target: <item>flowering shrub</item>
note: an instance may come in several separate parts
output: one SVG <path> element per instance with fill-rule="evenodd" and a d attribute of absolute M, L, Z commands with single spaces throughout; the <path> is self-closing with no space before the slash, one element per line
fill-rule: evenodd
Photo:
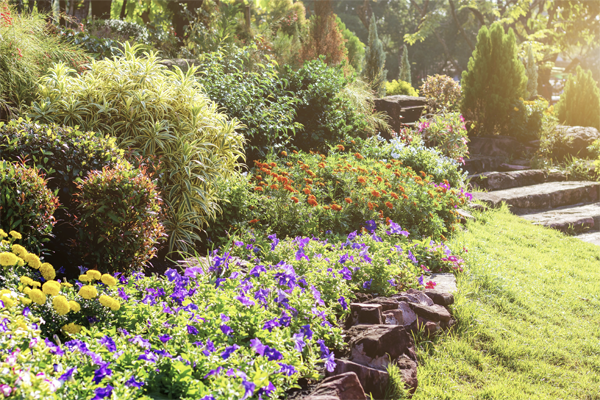
<path fill-rule="evenodd" d="M 34 168 L 29 168 L 25 165 L 7 162 L 0 160 L 0 229 L 22 231 L 26 236 L 27 245 L 38 252 L 42 249 L 42 243 L 47 242 L 56 221 L 53 215 L 59 204 L 58 198 L 48 189 L 46 179 L 40 175 L 38 170 Z M 0 236 L 5 236 L 4 232 L 0 230 Z"/>
<path fill-rule="evenodd" d="M 461 95 L 461 89 L 460 84 L 450 77 L 446 75 L 442 75 L 436 74 L 427 78 L 420 88 L 421 94 L 427 98 L 429 112 L 436 113 L 458 111 L 460 105 Z"/>
<path fill-rule="evenodd" d="M 541 135 L 543 126 L 548 124 L 553 117 L 544 112 L 548 109 L 548 101 L 540 97 L 540 98 L 526 102 L 522 97 L 514 102 L 513 108 L 510 112 L 510 135 L 523 140 L 532 140 L 539 139 Z"/>
<path fill-rule="evenodd" d="M 123 163 L 113 168 L 106 167 L 101 171 L 93 171 L 82 181 L 78 184 L 77 233 L 76 249 L 87 267 L 92 267 L 111 272 L 142 268 L 157 252 L 156 244 L 164 237 L 164 229 L 160 221 L 161 201 L 156 186 L 143 170 L 133 169 L 130 165 Z"/>
<path fill-rule="evenodd" d="M 464 118 L 458 113 L 435 114 L 431 119 L 427 119 L 423 118 L 417 123 L 417 127 L 422 136 L 424 141 L 427 146 L 434 147 L 441 151 L 444 155 L 464 164 L 464 158 L 468 156 L 468 142 L 467 131 L 465 127 Z"/>

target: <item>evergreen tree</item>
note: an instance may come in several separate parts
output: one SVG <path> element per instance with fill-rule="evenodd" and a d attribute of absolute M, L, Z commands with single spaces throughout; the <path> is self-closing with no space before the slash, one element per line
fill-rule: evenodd
<path fill-rule="evenodd" d="M 408 54 L 407 47 L 405 44 L 403 47 L 402 63 L 400 67 L 399 75 L 398 79 L 406 82 L 412 85 L 411 74 L 411 70 L 410 63 L 408 58 Z"/>
<path fill-rule="evenodd" d="M 527 79 L 528 77 L 527 86 L 528 98 L 531 99 L 537 96 L 538 75 L 537 66 L 535 61 L 531 44 L 530 44 L 528 49 L 526 69 Z"/>
<path fill-rule="evenodd" d="M 311 17 L 309 25 L 309 34 L 303 45 L 301 52 L 301 57 L 302 61 L 312 60 L 317 58 L 321 55 L 325 55 L 325 60 L 328 65 L 338 65 L 344 62 L 348 63 L 348 52 L 342 32 L 336 21 L 337 17 L 333 12 L 330 0 L 315 1 L 315 14 Z"/>
<path fill-rule="evenodd" d="M 463 96 L 461 104 L 461 111 L 466 120 L 472 124 L 472 134 L 481 135 L 510 134 L 508 130 L 511 109 L 515 108 L 519 98 L 527 96 L 527 79 L 523 63 L 518 59 L 515 34 L 511 28 L 506 34 L 504 28 L 498 23 L 494 23 L 489 30 L 485 25 L 479 30 L 476 47 L 468 64 L 468 70 L 462 72 L 462 82 Z"/>
<path fill-rule="evenodd" d="M 579 65 L 576 70 L 576 76 L 571 75 L 567 81 L 562 95 L 556 106 L 559 122 L 565 125 L 574 126 L 591 126 L 600 129 L 600 90 L 592 75 L 591 71 L 584 71 Z"/>
<path fill-rule="evenodd" d="M 384 69 L 386 56 L 384 51 L 382 42 L 378 37 L 376 23 L 373 15 L 370 22 L 368 41 L 368 46 L 365 52 L 365 61 L 363 69 L 363 75 L 370 84 L 373 91 L 379 96 L 385 95 L 385 78 L 388 72 Z"/>

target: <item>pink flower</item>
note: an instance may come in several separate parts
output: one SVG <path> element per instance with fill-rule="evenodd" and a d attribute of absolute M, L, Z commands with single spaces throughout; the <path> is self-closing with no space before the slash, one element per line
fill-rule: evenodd
<path fill-rule="evenodd" d="M 426 284 L 425 288 L 428 289 L 434 289 L 437 284 L 436 283 L 432 281 L 428 281 Z"/>
<path fill-rule="evenodd" d="M 11 387 L 9 385 L 3 384 L 1 385 L 0 386 L 0 394 L 1 392 L 4 397 L 9 397 L 12 391 Z"/>

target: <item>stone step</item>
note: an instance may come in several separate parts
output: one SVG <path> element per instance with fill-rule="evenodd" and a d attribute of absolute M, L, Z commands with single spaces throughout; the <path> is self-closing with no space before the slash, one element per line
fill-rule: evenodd
<path fill-rule="evenodd" d="M 600 182 L 575 181 L 569 182 L 550 182 L 539 184 L 489 192 L 473 192 L 473 198 L 481 201 L 491 206 L 498 207 L 503 202 L 507 203 L 515 214 L 523 214 L 531 212 L 535 210 L 542 210 L 581 203 L 586 203 L 597 202 L 600 198 L 599 194 Z"/>
<path fill-rule="evenodd" d="M 468 176 L 470 187 L 486 189 L 493 191 L 500 190 L 549 182 L 562 181 L 567 181 L 566 174 L 556 170 L 548 171 L 537 169 L 524 170 L 505 172 L 486 172 Z"/>
<path fill-rule="evenodd" d="M 592 229 L 597 230 L 600 228 L 600 203 L 594 203 L 577 206 L 559 208 L 544 212 L 522 215 L 522 217 L 535 223 L 567 233 L 579 233 L 588 231 Z"/>
<path fill-rule="evenodd" d="M 600 246 L 600 232 L 598 231 L 594 231 L 596 232 L 591 232 L 574 236 L 577 238 L 583 241 L 591 243 Z"/>

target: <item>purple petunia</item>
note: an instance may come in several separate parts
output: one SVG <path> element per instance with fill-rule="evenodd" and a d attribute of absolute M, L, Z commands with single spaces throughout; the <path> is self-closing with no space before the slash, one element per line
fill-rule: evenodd
<path fill-rule="evenodd" d="M 309 324 L 308 324 L 300 327 L 300 330 L 303 335 L 308 339 L 312 339 L 313 333 L 311 329 Z"/>
<path fill-rule="evenodd" d="M 281 368 L 279 372 L 279 373 L 283 373 L 284 375 L 289 376 L 293 375 L 297 373 L 297 370 L 291 365 L 286 364 L 282 363 L 277 363 L 279 364 Z"/>
<path fill-rule="evenodd" d="M 99 387 L 95 389 L 94 394 L 96 395 L 91 399 L 94 400 L 100 400 L 106 398 L 110 398 L 112 394 L 114 387 L 108 384 L 105 388 Z"/>
<path fill-rule="evenodd" d="M 126 385 L 131 387 L 140 388 L 145 384 L 144 382 L 140 381 L 139 382 L 135 380 L 135 376 L 132 375 L 129 380 L 126 381 L 125 384 Z"/>
<path fill-rule="evenodd" d="M 265 350 L 264 351 L 264 356 L 270 361 L 276 361 L 280 360 L 284 357 L 283 356 L 280 352 L 273 348 L 266 346 Z"/>
<path fill-rule="evenodd" d="M 302 352 L 306 344 L 304 340 L 304 334 L 302 333 L 297 333 L 293 335 L 293 339 L 295 342 L 295 349 L 300 352 Z"/>
<path fill-rule="evenodd" d="M 138 358 L 138 360 L 143 360 L 155 363 L 158 361 L 158 356 L 154 353 L 150 351 L 146 350 L 144 354 L 141 354 Z"/>
<path fill-rule="evenodd" d="M 191 325 L 187 325 L 187 330 L 188 334 L 195 335 L 197 335 L 199 332 L 197 328 Z"/>
<path fill-rule="evenodd" d="M 370 220 L 365 222 L 365 228 L 371 233 L 372 233 L 376 230 L 377 226 L 376 222 L 374 220 Z"/>
<path fill-rule="evenodd" d="M 277 319 L 273 319 L 265 322 L 263 326 L 263 330 L 267 330 L 270 332 L 271 332 L 273 328 L 281 326 Z"/>
<path fill-rule="evenodd" d="M 109 367 L 108 369 L 109 363 L 103 363 L 94 373 L 94 377 L 93 379 L 94 383 L 99 384 L 105 377 L 110 376 L 112 375 L 112 371 Z"/>
<path fill-rule="evenodd" d="M 243 397 L 242 396 L 242 400 L 245 400 L 253 395 L 256 385 L 252 382 L 250 382 L 244 379 L 242 383 L 243 386 L 245 390 L 245 393 Z"/>
<path fill-rule="evenodd" d="M 116 344 L 112 338 L 108 336 L 105 336 L 99 340 L 99 343 L 105 346 L 110 353 L 115 352 L 117 349 Z"/>
<path fill-rule="evenodd" d="M 60 376 L 59 381 L 65 382 L 71 380 L 75 372 L 76 373 L 77 372 L 77 368 L 76 367 L 72 367 L 72 368 L 67 369 L 67 371 L 63 374 Z"/>
<path fill-rule="evenodd" d="M 166 335 L 162 335 L 158 337 L 161 342 L 164 343 L 168 342 L 171 338 L 169 335 L 165 334 Z"/>
<path fill-rule="evenodd" d="M 343 310 L 347 310 L 348 306 L 346 300 L 342 295 L 338 300 L 339 304 L 342 306 Z"/>
<path fill-rule="evenodd" d="M 229 358 L 233 352 L 235 352 L 240 347 L 236 344 L 234 344 L 234 345 L 226 347 L 226 349 L 221 353 L 221 357 L 225 360 Z"/>
<path fill-rule="evenodd" d="M 362 286 L 362 287 L 364 287 L 362 288 L 367 290 L 371 288 L 372 281 L 373 279 L 368 280 L 370 281 L 365 281 Z"/>
<path fill-rule="evenodd" d="M 220 326 L 220 330 L 226 335 L 228 336 L 232 334 L 233 333 L 233 329 L 227 325 L 224 324 Z"/>
<path fill-rule="evenodd" d="M 341 276 L 342 274 L 342 278 L 346 280 L 351 280 L 352 278 L 352 272 L 345 266 L 340 270 L 338 272 Z"/>
<path fill-rule="evenodd" d="M 245 296 L 241 295 L 237 296 L 234 298 L 239 301 L 245 306 L 250 307 L 254 305 L 255 303 L 254 301 Z"/>
<path fill-rule="evenodd" d="M 267 346 L 262 344 L 260 340 L 257 338 L 250 340 L 251 348 L 254 350 L 261 356 L 263 356 L 266 348 L 267 348 Z"/>

